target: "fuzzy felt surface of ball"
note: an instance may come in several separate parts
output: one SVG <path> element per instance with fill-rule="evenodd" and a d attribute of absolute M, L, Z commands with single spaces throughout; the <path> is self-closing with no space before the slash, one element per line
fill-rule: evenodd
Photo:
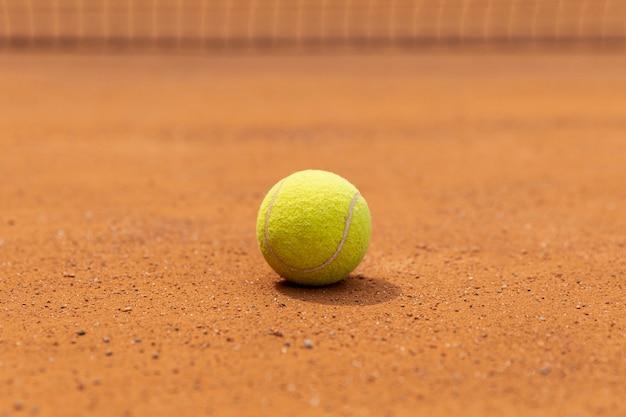
<path fill-rule="evenodd" d="M 307 286 L 320 286 L 335 283 L 343 279 L 356 268 L 363 258 L 369 245 L 371 233 L 371 218 L 368 205 L 355 186 L 340 176 L 330 172 L 318 170 L 307 170 L 294 173 L 281 180 L 270 189 L 263 201 L 258 212 L 256 231 L 260 249 L 268 264 L 281 276 L 288 281 Z"/>

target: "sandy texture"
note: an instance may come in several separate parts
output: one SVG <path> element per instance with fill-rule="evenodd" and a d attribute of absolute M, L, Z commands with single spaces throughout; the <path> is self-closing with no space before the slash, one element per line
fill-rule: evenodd
<path fill-rule="evenodd" d="M 0 416 L 173 416 L 304 416 L 326 414 L 342 416 L 503 416 L 625 416 L 626 378 L 626 58 L 617 56 L 523 56 L 201 57 L 59 56 L 0 55 Z M 306 167 L 335 171 L 355 183 L 369 203 L 373 220 L 372 244 L 354 275 L 337 285 L 312 290 L 284 284 L 263 261 L 255 237 L 256 213 L 264 195 L 279 178 Z"/>

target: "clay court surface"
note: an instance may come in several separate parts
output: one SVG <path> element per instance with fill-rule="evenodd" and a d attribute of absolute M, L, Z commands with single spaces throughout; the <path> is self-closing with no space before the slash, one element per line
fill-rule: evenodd
<path fill-rule="evenodd" d="M 459 54 L 279 56 L 154 56 L 3 53 L 0 62 L 0 416 L 314 416 L 626 416 L 626 58 L 619 54 Z M 370 205 L 373 221 L 372 243 L 363 262 L 345 282 L 314 290 L 285 284 L 266 264 L 258 249 L 255 233 L 256 212 L 265 193 L 280 178 L 307 167 L 331 170 L 353 181 Z"/>

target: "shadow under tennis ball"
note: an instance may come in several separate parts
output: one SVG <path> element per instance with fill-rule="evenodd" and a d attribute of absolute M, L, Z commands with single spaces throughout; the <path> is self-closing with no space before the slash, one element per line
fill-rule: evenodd
<path fill-rule="evenodd" d="M 355 276 L 350 276 L 335 284 L 321 287 L 310 287 L 302 286 L 285 281 L 276 282 L 275 286 L 278 292 L 291 298 L 322 304 L 339 305 L 373 305 L 383 303 L 389 301 L 398 297 L 401 293 L 400 287 L 383 279 L 359 275 Z"/>

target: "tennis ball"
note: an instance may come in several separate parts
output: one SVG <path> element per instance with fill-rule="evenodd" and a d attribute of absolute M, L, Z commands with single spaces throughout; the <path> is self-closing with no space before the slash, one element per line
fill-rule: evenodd
<path fill-rule="evenodd" d="M 268 264 L 284 279 L 301 285 L 314 286 L 328 285 L 339 281 L 353 271 L 363 258 L 369 244 L 371 232 L 371 220 L 368 205 L 355 186 L 343 178 L 333 173 L 319 170 L 306 170 L 292 174 L 281 180 L 271 188 L 261 204 L 258 214 L 256 232 L 260 249 Z"/>

